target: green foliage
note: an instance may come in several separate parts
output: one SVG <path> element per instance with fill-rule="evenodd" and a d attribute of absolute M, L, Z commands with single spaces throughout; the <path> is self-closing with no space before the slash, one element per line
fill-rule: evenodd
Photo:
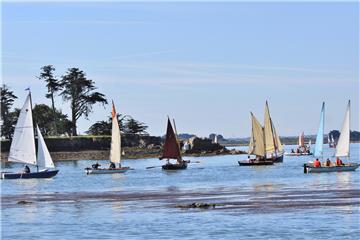
<path fill-rule="evenodd" d="M 124 130 L 126 133 L 133 134 L 147 134 L 146 130 L 148 127 L 143 123 L 136 120 L 132 118 L 130 118 L 126 121 Z"/>
<path fill-rule="evenodd" d="M 112 125 L 112 119 L 110 116 L 107 121 L 99 121 L 97 122 L 91 126 L 90 127 L 86 133 L 88 134 L 95 135 L 111 135 Z M 124 132 L 124 125 L 123 123 L 127 115 L 125 115 L 117 114 L 118 124 L 119 122 L 119 127 L 121 132 Z"/>
<path fill-rule="evenodd" d="M 93 92 L 96 88 L 93 81 L 86 78 L 86 74 L 82 71 L 77 68 L 71 68 L 67 71 L 66 75 L 62 76 L 61 85 L 63 89 L 60 95 L 62 95 L 63 99 L 70 102 L 72 114 L 71 118 L 73 126 L 72 127 L 72 133 L 75 137 L 77 134 L 77 127 L 76 122 L 81 116 L 85 116 L 86 119 L 92 111 L 92 106 L 97 103 L 108 104 L 104 94 L 97 92 Z"/>
<path fill-rule="evenodd" d="M 61 111 L 55 109 L 55 118 L 57 119 L 56 123 L 56 127 L 55 129 L 53 122 L 52 124 L 53 116 L 53 110 L 48 106 L 44 104 L 39 104 L 34 106 L 33 111 L 33 117 L 35 124 L 38 124 L 41 131 L 43 135 L 49 136 L 50 135 L 54 135 L 55 133 L 69 135 L 71 134 L 71 121 L 67 119 L 67 115 L 62 113 Z"/>
<path fill-rule="evenodd" d="M 19 112 L 19 110 L 10 111 L 15 99 L 17 98 L 11 90 L 4 84 L 0 87 L 1 97 L 1 118 L 2 122 L 1 127 L 1 136 L 8 139 L 11 139 Z"/>
<path fill-rule="evenodd" d="M 57 124 L 58 126 L 54 98 L 54 94 L 59 91 L 60 91 L 62 86 L 61 85 L 58 79 L 55 78 L 54 74 L 55 68 L 51 65 L 46 65 L 41 68 L 42 72 L 41 72 L 39 77 L 37 77 L 41 80 L 43 80 L 47 83 L 46 86 L 49 92 L 44 96 L 51 99 L 52 103 L 52 119 L 49 119 L 50 122 L 53 122 L 53 134 L 57 135 Z"/>

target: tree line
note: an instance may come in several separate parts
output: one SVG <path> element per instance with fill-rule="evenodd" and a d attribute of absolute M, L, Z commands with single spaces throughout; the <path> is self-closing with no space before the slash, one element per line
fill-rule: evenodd
<path fill-rule="evenodd" d="M 95 82 L 87 77 L 85 73 L 78 68 L 69 68 L 64 75 L 59 78 L 55 77 L 55 68 L 51 65 L 46 65 L 41 68 L 38 78 L 46 83 L 47 92 L 44 96 L 51 100 L 51 107 L 45 104 L 36 104 L 33 108 L 33 116 L 34 122 L 38 124 L 42 133 L 47 136 L 51 136 L 68 135 L 77 136 L 77 121 L 82 117 L 88 118 L 92 112 L 94 104 L 100 104 L 104 106 L 108 104 L 104 94 L 96 91 Z M 14 93 L 7 85 L 3 84 L 0 88 L 1 92 L 1 138 L 11 139 L 15 128 L 20 109 L 12 107 L 17 96 Z M 130 134 L 147 134 L 146 130 L 148 127 L 143 123 L 134 119 L 130 116 L 126 115 L 118 114 L 119 126 L 122 132 Z M 95 122 L 85 133 L 93 135 L 111 135 L 111 116 L 107 120 Z M 67 102 L 70 104 L 71 114 L 70 118 L 60 110 L 56 108 L 55 96 L 61 96 L 63 102 Z"/>

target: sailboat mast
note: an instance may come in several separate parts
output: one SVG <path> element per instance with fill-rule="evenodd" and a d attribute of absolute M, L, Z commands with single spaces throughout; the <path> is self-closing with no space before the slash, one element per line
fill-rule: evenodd
<path fill-rule="evenodd" d="M 32 97 L 30 88 L 26 89 L 29 91 L 30 107 L 30 111 L 32 111 L 33 108 L 32 103 Z M 36 160 L 36 164 L 37 172 L 39 172 L 39 167 L 37 161 L 37 157 Z M 35 136 L 35 130 L 33 126 L 31 127 L 33 127 L 34 134 L 34 138 L 36 141 Z M 33 123 L 34 123 L 33 116 L 32 117 L 32 123 Z M 34 124 L 31 124 L 33 125 L 34 125 Z"/>

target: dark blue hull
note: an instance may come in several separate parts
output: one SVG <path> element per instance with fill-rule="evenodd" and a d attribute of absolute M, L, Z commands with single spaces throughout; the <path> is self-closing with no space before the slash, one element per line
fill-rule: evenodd
<path fill-rule="evenodd" d="M 23 179 L 42 178 L 51 178 L 55 176 L 59 171 L 60 170 L 47 170 L 45 171 L 36 172 L 26 173 L 17 173 L 5 172 L 1 172 L 1 179 Z"/>
<path fill-rule="evenodd" d="M 283 155 L 279 156 L 275 157 L 277 158 L 268 158 L 265 160 L 272 161 L 275 163 L 278 162 L 283 162 Z"/>

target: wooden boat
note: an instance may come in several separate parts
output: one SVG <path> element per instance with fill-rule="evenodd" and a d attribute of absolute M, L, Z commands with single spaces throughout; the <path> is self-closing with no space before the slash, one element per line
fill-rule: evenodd
<path fill-rule="evenodd" d="M 171 124 L 170 119 L 168 118 L 166 135 L 163 152 L 161 157 L 159 157 L 160 160 L 167 159 L 167 163 L 161 167 L 164 170 L 183 170 L 187 168 L 187 162 L 182 159 L 179 142 Z M 175 159 L 177 163 L 172 163 L 171 164 L 170 159 Z M 176 130 L 176 128 L 175 123 L 174 121 L 174 126 Z"/>
<path fill-rule="evenodd" d="M 350 100 L 349 100 L 343 123 L 342 129 L 340 135 L 336 148 L 335 157 L 345 157 L 350 158 Z M 356 163 L 348 163 L 348 164 L 329 166 L 314 167 L 314 164 L 304 164 L 304 173 L 313 173 L 332 172 L 355 171 L 360 165 L 360 164 Z M 320 126 L 318 134 L 321 133 L 321 137 L 316 139 L 320 141 L 321 145 L 317 143 L 316 144 L 320 150 L 315 147 L 315 154 L 321 153 L 322 157 L 323 134 L 324 120 L 324 102 L 323 105 L 321 119 Z M 319 155 L 314 155 L 317 156 Z"/>
<path fill-rule="evenodd" d="M 8 160 L 10 162 L 18 162 L 36 166 L 37 172 L 21 172 L 17 173 L 7 172 L 1 172 L 0 179 L 21 179 L 44 178 L 52 178 L 60 171 L 53 168 L 55 167 L 38 125 L 36 128 L 37 132 L 38 148 L 37 157 L 36 155 L 34 130 L 32 114 L 31 94 L 29 89 L 29 93 L 19 115 L 17 123 L 15 127 L 14 133 L 10 149 Z M 39 171 L 39 168 L 43 170 Z"/>
<path fill-rule="evenodd" d="M 127 167 L 122 167 L 120 168 L 112 168 L 114 169 L 106 168 L 85 168 L 86 175 L 87 174 L 109 174 L 120 173 L 124 173 L 131 168 Z"/>
<path fill-rule="evenodd" d="M 121 167 L 121 135 L 115 107 L 114 102 L 112 102 L 112 135 L 111 140 L 110 155 L 109 160 L 110 158 L 110 166 L 113 165 L 112 167 L 106 168 L 98 168 L 96 164 L 95 166 L 97 167 L 89 167 L 85 168 L 85 173 L 88 174 L 107 174 L 124 173 L 131 168 L 127 167 Z M 115 166 L 115 164 L 118 164 L 118 167 Z"/>
<path fill-rule="evenodd" d="M 271 160 L 266 160 L 265 142 L 264 133 L 264 129 L 254 115 L 251 112 L 252 131 L 250 140 L 248 153 L 250 154 L 248 160 L 240 161 L 238 161 L 239 166 L 258 166 L 271 165 L 275 162 Z M 254 155 L 257 157 L 255 158 L 250 158 L 250 155 Z"/>
<path fill-rule="evenodd" d="M 238 161 L 239 166 L 260 166 L 269 165 L 273 165 L 274 163 L 273 161 L 261 160 L 253 160 L 253 159 L 250 161 L 245 160 L 243 161 Z"/>

